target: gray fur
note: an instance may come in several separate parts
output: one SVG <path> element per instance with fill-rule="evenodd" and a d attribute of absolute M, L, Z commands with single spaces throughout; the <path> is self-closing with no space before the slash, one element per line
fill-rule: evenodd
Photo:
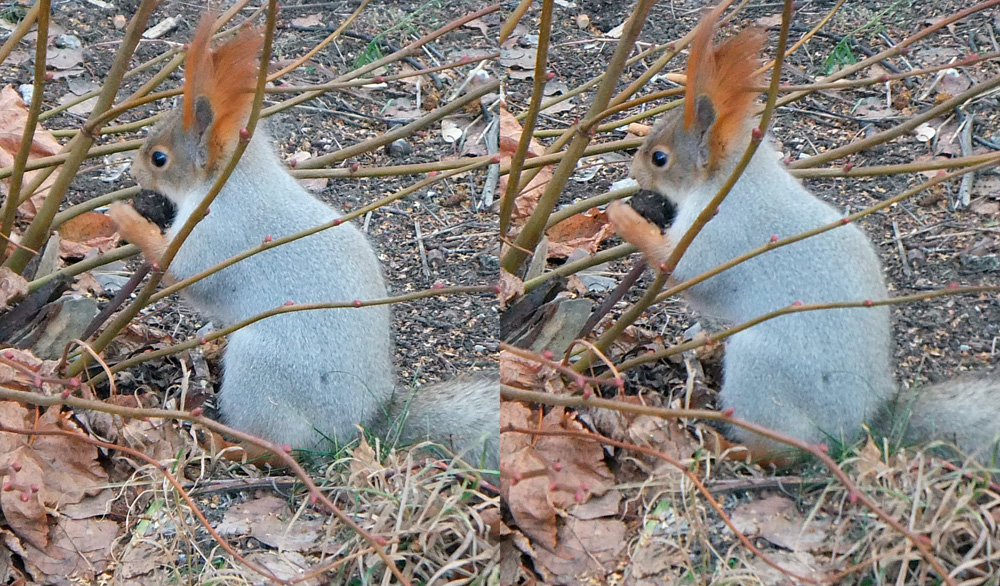
<path fill-rule="evenodd" d="M 724 408 L 733 408 L 735 415 L 814 443 L 855 438 L 862 422 L 876 415 L 895 389 L 891 367 L 890 324 L 888 307 L 803 312 L 772 319 L 734 335 L 728 341 L 722 399 Z M 887 295 L 877 255 L 860 228 L 851 224 L 760 255 L 690 289 L 687 300 L 700 311 L 736 325 L 800 301 L 804 304 L 840 301 L 883 300 Z M 689 279 L 762 245 L 774 235 L 783 238 L 839 220 L 841 214 L 806 191 L 793 177 L 778 168 L 777 155 L 769 145 L 761 145 L 750 165 L 713 218 L 695 239 L 673 274 L 677 281 Z M 716 193 L 730 170 L 721 169 L 710 182 L 689 194 L 667 236 L 676 243 Z M 733 437 L 748 442 L 746 432 L 733 427 Z"/>
<path fill-rule="evenodd" d="M 900 392 L 892 407 L 891 416 L 881 427 L 900 427 L 904 430 L 903 441 L 905 445 L 920 444 L 934 440 L 938 440 L 955 447 L 964 455 L 971 456 L 988 466 L 1000 469 L 1000 453 L 997 448 L 1000 437 L 1000 378 L 976 378 L 968 377 Z"/>
<path fill-rule="evenodd" d="M 733 335 L 727 343 L 721 401 L 734 415 L 812 444 L 851 441 L 860 436 L 863 422 L 875 423 L 881 433 L 903 423 L 907 442 L 943 439 L 985 461 L 993 456 L 1000 429 L 1000 380 L 987 379 L 951 382 L 919 389 L 898 401 L 892 361 L 892 336 L 889 309 L 885 306 L 811 311 L 776 317 Z M 804 304 L 887 299 L 887 293 L 877 253 L 859 226 L 849 224 L 762 254 L 688 289 L 684 296 L 697 311 L 736 325 L 800 301 Z M 673 273 L 675 282 L 690 279 L 767 243 L 774 236 L 781 239 L 841 220 L 839 211 L 815 197 L 783 168 L 774 149 L 765 140 L 715 215 L 692 242 Z M 701 122 L 685 132 L 679 114 L 669 115 L 654 128 L 633 161 L 632 174 L 643 188 L 658 192 L 677 205 L 677 216 L 665 236 L 675 245 L 722 187 L 749 141 L 751 127 L 747 125 L 742 142 L 730 146 L 718 169 L 708 169 L 699 156 Z M 765 453 L 779 453 L 787 447 L 731 425 L 727 434 Z M 657 149 L 669 152 L 671 164 L 658 169 L 648 159 Z"/>
<path fill-rule="evenodd" d="M 223 361 L 224 376 L 219 399 L 224 422 L 243 431 L 298 448 L 321 447 L 326 438 L 343 444 L 356 438 L 358 425 L 385 433 L 389 428 L 385 417 L 399 417 L 404 410 L 393 407 L 394 380 L 390 309 L 385 306 L 293 312 L 264 319 L 231 334 Z M 346 223 L 255 255 L 186 288 L 185 299 L 220 326 L 233 324 L 285 304 L 379 299 L 388 296 L 378 259 L 365 236 L 351 223 Z M 268 236 L 277 239 L 335 219 L 339 212 L 310 195 L 284 169 L 265 133 L 258 131 L 207 215 L 187 238 L 168 270 L 179 281 L 260 244 Z M 477 461 L 484 439 L 499 434 L 499 388 L 496 381 L 467 379 L 418 390 L 408 410 L 403 440 L 430 439 L 470 454 L 470 461 Z M 179 118 L 173 114 L 161 129 L 154 130 L 139 154 L 148 153 L 151 145 L 166 136 L 174 147 L 172 167 L 163 177 L 137 159 L 137 177 L 160 189 L 177 204 L 177 216 L 167 236 L 172 238 L 188 219 L 211 186 L 211 176 L 197 181 L 200 170 L 191 168 L 191 141 L 179 138 Z M 485 461 L 496 464 L 495 444 Z"/>

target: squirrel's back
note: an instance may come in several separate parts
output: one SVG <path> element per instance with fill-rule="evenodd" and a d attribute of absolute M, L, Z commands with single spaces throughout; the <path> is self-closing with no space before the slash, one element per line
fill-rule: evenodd
<path fill-rule="evenodd" d="M 344 441 L 354 438 L 358 423 L 371 428 L 383 415 L 380 406 L 386 406 L 394 386 L 390 312 L 387 305 L 313 310 L 276 315 L 232 333 L 224 359 L 224 385 L 219 401 L 227 423 L 244 430 L 298 447 L 315 445 L 323 436 Z M 185 296 L 195 307 L 226 326 L 287 304 L 366 301 L 387 297 L 378 259 L 365 237 L 350 221 L 252 256 L 189 287 Z M 183 279 L 258 245 L 269 235 L 274 240 L 333 220 L 341 214 L 307 193 L 281 166 L 265 133 L 258 132 L 204 219 L 194 229 L 171 264 L 171 273 Z M 171 232 L 178 230 L 200 199 L 195 197 L 182 201 Z"/>
<path fill-rule="evenodd" d="M 877 418 L 896 388 L 892 373 L 891 324 L 887 306 L 864 308 L 823 309 L 776 317 L 734 335 L 728 343 L 722 402 L 739 416 L 814 442 L 851 441 L 860 430 L 860 423 Z M 687 298 L 693 306 L 736 325 L 798 302 L 805 304 L 886 299 L 887 293 L 877 255 L 864 233 L 852 223 L 757 256 L 689 289 Z M 697 236 L 673 273 L 678 280 L 689 279 L 767 243 L 774 235 L 781 239 L 838 221 L 842 216 L 832 207 L 814 197 L 780 167 L 772 148 L 761 144 L 750 165 L 715 215 Z M 691 200 L 710 200 L 719 187 L 710 183 Z M 686 214 L 682 211 L 669 233 L 683 234 Z M 734 436 L 753 444 L 754 438 L 734 428 Z"/>

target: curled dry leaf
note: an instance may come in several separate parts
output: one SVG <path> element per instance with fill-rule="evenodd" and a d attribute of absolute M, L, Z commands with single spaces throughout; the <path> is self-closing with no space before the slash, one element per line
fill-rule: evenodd
<path fill-rule="evenodd" d="M 95 212 L 87 212 L 69 220 L 60 226 L 58 230 L 60 237 L 60 256 L 67 259 L 82 258 L 96 248 L 101 254 L 114 248 L 119 242 L 120 238 L 110 217 L 104 214 Z"/>
<path fill-rule="evenodd" d="M 758 535 L 775 545 L 794 551 L 815 551 L 827 538 L 827 533 L 831 527 L 829 519 L 817 516 L 807 520 L 797 509 L 794 502 L 786 497 L 776 495 L 741 503 L 731 514 L 731 519 L 736 529 L 749 536 Z"/>
<path fill-rule="evenodd" d="M 3 360 L 0 364 L 0 385 L 12 389 L 22 391 L 39 390 L 38 383 L 41 378 L 41 392 L 47 395 L 58 394 L 62 389 L 56 385 L 43 380 L 56 375 L 57 365 L 56 361 L 43 361 L 26 351 L 13 348 L 2 349 Z M 0 449 L 0 454 L 4 453 Z"/>
<path fill-rule="evenodd" d="M 510 300 L 518 296 L 523 295 L 524 291 L 524 284 L 522 280 L 515 276 L 505 271 L 501 271 L 499 286 L 498 300 L 501 309 L 505 309 Z"/>
<path fill-rule="evenodd" d="M 28 283 L 22 276 L 14 272 L 9 268 L 5 266 L 0 268 L 0 305 L 6 306 L 26 296 L 28 292 Z"/>
<path fill-rule="evenodd" d="M 13 86 L 6 86 L 0 92 L 0 167 L 11 167 L 20 145 L 28 115 L 27 107 Z M 34 134 L 28 161 L 57 154 L 62 148 L 59 142 L 47 131 L 37 124 Z M 52 173 L 41 185 L 38 191 L 17 209 L 27 219 L 33 218 L 54 180 L 56 174 Z M 41 170 L 25 172 L 22 185 L 27 185 Z M 9 187 L 9 178 L 3 182 L 4 195 Z"/>
<path fill-rule="evenodd" d="M 592 253 L 596 253 L 601 243 L 610 236 L 614 234 L 614 229 L 608 221 L 605 212 L 595 208 L 583 213 L 574 215 L 553 226 L 546 232 L 549 242 L 548 258 L 567 258 L 575 249 L 582 249 Z"/>
<path fill-rule="evenodd" d="M 541 363 L 537 360 L 533 360 L 519 356 L 510 352 L 502 351 L 500 357 L 500 380 L 504 384 L 525 388 L 538 389 L 543 388 L 549 392 L 562 391 L 563 387 L 558 374 L 550 367 Z"/>
<path fill-rule="evenodd" d="M 512 226 L 519 226 L 523 220 L 529 217 L 536 207 L 538 200 L 552 176 L 551 168 L 547 166 L 541 169 L 517 196 L 515 200 L 511 220 Z M 517 148 L 523 128 L 513 115 L 504 108 L 500 107 L 500 130 L 499 153 L 501 160 L 501 164 L 509 164 L 511 159 Z M 526 157 L 535 157 L 544 154 L 544 148 L 533 138 L 529 144 Z M 508 176 L 503 174 L 498 183 L 498 192 L 506 194 Z"/>
<path fill-rule="evenodd" d="M 600 570 L 602 565 L 613 561 L 624 546 L 624 524 L 616 518 L 618 497 L 602 503 L 596 509 L 614 513 L 605 517 L 598 516 L 584 505 L 592 499 L 607 495 L 615 480 L 604 462 L 604 453 L 600 444 L 572 437 L 540 435 L 536 437 L 529 434 L 510 431 L 502 434 L 501 445 L 503 457 L 501 468 L 505 476 L 501 491 L 520 530 L 540 547 L 531 548 L 530 552 L 543 571 L 560 582 L 579 573 Z M 582 425 L 562 407 L 555 407 L 539 419 L 540 411 L 530 410 L 519 403 L 508 402 L 501 404 L 501 419 L 517 427 L 547 431 L 583 431 Z M 581 515 L 573 514 L 579 506 Z"/>
<path fill-rule="evenodd" d="M 627 128 L 627 132 L 638 137 L 643 137 L 647 136 L 650 131 L 652 127 L 649 125 L 634 122 L 629 124 Z"/>
<path fill-rule="evenodd" d="M 59 507 L 79 502 L 102 491 L 108 479 L 107 473 L 98 461 L 97 448 L 66 435 L 33 435 L 11 432 L 0 432 L 0 469 L 6 470 L 5 481 L 10 482 L 13 490 L 0 491 L 0 509 L 12 533 L 5 543 L 20 553 L 28 571 L 38 580 L 46 576 L 71 575 L 93 579 L 94 575 L 104 570 L 110 557 L 110 545 L 119 532 L 115 522 L 92 519 L 73 519 L 67 516 L 50 515 L 50 511 L 58 511 Z M 50 408 L 39 418 L 34 410 L 13 402 L 1 402 L 0 407 L 0 422 L 5 428 L 43 432 L 64 432 L 80 434 L 79 428 L 60 413 L 59 407 Z"/>
<path fill-rule="evenodd" d="M 935 136 L 936 132 L 933 127 L 926 123 L 923 123 L 914 129 L 913 133 L 917 139 L 922 142 L 928 142 Z"/>

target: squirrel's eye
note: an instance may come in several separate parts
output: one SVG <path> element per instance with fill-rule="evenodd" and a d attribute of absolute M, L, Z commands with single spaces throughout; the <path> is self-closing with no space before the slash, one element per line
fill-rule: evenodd
<path fill-rule="evenodd" d="M 162 167 L 166 165 L 168 161 L 168 155 L 162 151 L 154 151 L 151 156 L 151 160 L 154 166 L 158 167 Z"/>
<path fill-rule="evenodd" d="M 657 150 L 652 153 L 651 160 L 654 166 L 659 167 L 665 167 L 669 160 L 668 154 L 661 150 Z"/>

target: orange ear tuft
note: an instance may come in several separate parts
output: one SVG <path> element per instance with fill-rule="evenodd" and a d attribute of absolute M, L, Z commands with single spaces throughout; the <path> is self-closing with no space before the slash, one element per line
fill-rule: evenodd
<path fill-rule="evenodd" d="M 710 164 L 726 155 L 729 147 L 744 128 L 744 124 L 750 113 L 750 109 L 759 92 L 752 89 L 756 84 L 755 72 L 759 66 L 759 57 L 766 35 L 760 28 L 746 29 L 717 48 L 715 52 L 716 66 L 715 79 L 709 95 L 716 110 L 717 119 L 712 130 L 710 154 Z"/>
<path fill-rule="evenodd" d="M 215 16 L 210 13 L 203 18 L 190 45 L 186 65 L 184 95 L 183 126 L 186 131 L 190 130 L 195 121 L 195 100 L 200 97 L 206 97 L 211 107 L 212 119 L 208 144 L 208 166 L 212 166 L 234 147 L 250 113 L 258 76 L 258 54 L 263 39 L 259 30 L 248 28 L 241 30 L 235 38 L 213 50 L 208 49 Z"/>
<path fill-rule="evenodd" d="M 228 151 L 239 138 L 239 132 L 245 125 L 249 117 L 254 97 L 259 71 L 258 55 L 263 39 L 258 29 L 244 28 L 232 40 L 213 51 L 213 63 L 215 74 L 215 84 L 209 97 L 215 116 L 212 131 L 213 144 L 218 144 L 218 151 L 210 153 L 210 161 Z"/>
<path fill-rule="evenodd" d="M 696 28 L 694 36 L 689 49 L 689 57 L 686 75 L 684 130 L 690 130 L 696 118 L 695 109 L 697 95 L 707 94 L 715 71 L 715 56 L 713 52 L 712 41 L 715 23 L 721 10 L 717 7 L 703 17 Z"/>
<path fill-rule="evenodd" d="M 200 95 L 210 94 L 214 72 L 210 49 L 210 45 L 215 17 L 212 13 L 205 15 L 201 20 L 189 45 L 185 65 L 185 79 L 183 91 L 183 113 L 182 126 L 185 131 L 190 130 L 194 120 L 194 108 L 195 98 Z"/>
<path fill-rule="evenodd" d="M 761 29 L 754 28 L 746 29 L 718 47 L 712 47 L 713 26 L 722 10 L 715 8 L 699 24 L 691 47 L 687 73 L 688 83 L 685 96 L 685 129 L 689 130 L 695 119 L 695 106 L 698 96 L 707 94 L 715 110 L 715 122 L 712 127 L 709 148 L 710 154 L 709 167 L 713 167 L 728 154 L 729 147 L 742 130 L 752 104 L 759 92 L 752 89 L 757 82 L 754 73 L 759 66 L 759 57 L 766 35 Z"/>

